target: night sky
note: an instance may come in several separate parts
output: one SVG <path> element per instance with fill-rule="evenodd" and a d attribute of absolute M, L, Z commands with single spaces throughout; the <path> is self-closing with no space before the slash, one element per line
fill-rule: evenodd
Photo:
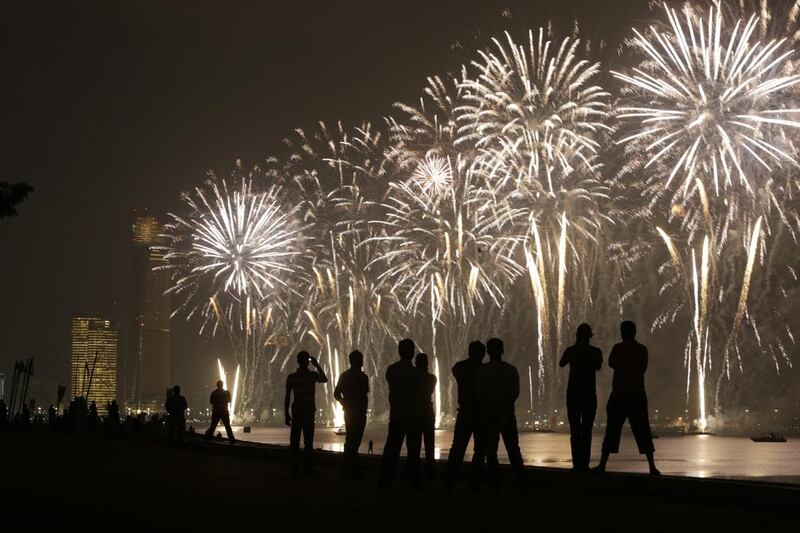
<path fill-rule="evenodd" d="M 224 174 L 238 157 L 247 164 L 282 151 L 281 140 L 297 127 L 311 128 L 320 120 L 357 124 L 364 120 L 380 121 L 397 101 L 416 102 L 427 76 L 456 69 L 465 56 L 450 49 L 459 40 L 470 50 L 476 29 L 486 33 L 540 26 L 550 17 L 565 25 L 576 15 L 590 34 L 602 34 L 612 44 L 648 12 L 646 1 L 562 0 L 555 2 L 529 0 L 525 2 L 394 2 L 219 2 L 16 3 L 4 6 L 0 20 L 1 116 L 0 180 L 30 182 L 36 190 L 20 209 L 20 217 L 0 222 L 2 301 L 0 308 L 0 371 L 10 375 L 13 359 L 35 356 L 42 404 L 53 400 L 56 382 L 67 383 L 69 355 L 69 319 L 75 313 L 97 313 L 114 317 L 129 303 L 132 271 L 130 228 L 134 209 L 147 207 L 158 213 L 179 209 L 178 193 L 200 183 L 209 168 Z M 194 327 L 177 318 L 173 324 L 173 377 L 188 392 L 214 380 L 215 348 L 197 338 Z M 505 6 L 513 15 L 512 21 L 500 15 Z M 676 374 L 683 373 L 676 355 Z"/>

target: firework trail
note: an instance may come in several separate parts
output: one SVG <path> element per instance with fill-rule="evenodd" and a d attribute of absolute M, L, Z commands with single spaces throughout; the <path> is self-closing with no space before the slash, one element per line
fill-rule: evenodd
<path fill-rule="evenodd" d="M 273 305 L 278 306 L 288 288 L 285 280 L 295 272 L 294 258 L 299 254 L 301 228 L 295 217 L 297 210 L 285 207 L 282 188 L 274 186 L 258 193 L 250 179 L 243 178 L 238 188 L 229 188 L 225 180 L 211 179 L 206 186 L 183 195 L 183 200 L 189 212 L 187 216 L 170 214 L 172 221 L 166 226 L 168 243 L 164 249 L 167 268 L 172 271 L 174 285 L 168 290 L 179 304 L 172 314 L 184 314 L 187 320 L 199 317 L 201 333 L 210 328 L 212 336 L 221 328 L 229 335 L 236 361 L 242 368 L 242 405 L 247 405 L 252 398 L 253 368 L 260 356 L 259 323 Z"/>
<path fill-rule="evenodd" d="M 494 50 L 480 53 L 480 60 L 472 62 L 477 74 L 461 84 L 466 93 L 461 135 L 473 140 L 484 164 L 490 166 L 489 175 L 517 180 L 527 180 L 554 194 L 560 187 L 557 181 L 579 169 L 596 170 L 600 167 L 596 157 L 601 147 L 598 137 L 611 130 L 608 124 L 608 92 L 591 82 L 600 74 L 600 65 L 579 57 L 581 40 L 569 36 L 556 44 L 541 27 L 537 33 L 529 32 L 527 44 L 517 44 L 507 32 L 505 42 L 494 39 Z M 492 166 L 504 165 L 504 173 L 493 172 Z"/>
<path fill-rule="evenodd" d="M 655 228 L 669 251 L 671 269 L 662 264 L 661 271 L 673 273 L 661 290 L 677 289 L 676 303 L 657 316 L 655 328 L 674 321 L 684 310 L 693 309 L 692 330 L 686 344 L 687 395 L 694 370 L 700 430 L 707 429 L 707 381 L 712 370 L 718 372 L 718 383 L 729 372 L 734 354 L 741 370 L 739 335 L 747 315 L 747 301 L 756 258 L 766 255 L 761 221 L 769 228 L 769 219 L 780 221 L 795 236 L 787 211 L 796 187 L 797 154 L 792 135 L 800 125 L 796 97 L 800 75 L 795 74 L 793 44 L 797 38 L 770 38 L 768 4 L 760 2 L 760 14 L 739 18 L 746 10 L 743 3 L 739 8 L 685 4 L 681 13 L 664 5 L 666 23 L 652 25 L 645 33 L 635 30 L 631 45 L 644 59 L 633 71 L 612 73 L 624 86 L 625 105 L 619 111 L 627 132 L 618 142 L 624 145 L 635 173 L 645 176 L 645 195 L 649 197 L 650 215 L 676 222 L 691 253 L 690 273 L 674 240 L 660 227 Z M 702 243 L 699 269 L 694 244 L 701 239 Z M 796 20 L 797 10 L 787 12 Z"/>
<path fill-rule="evenodd" d="M 380 250 L 372 265 L 379 272 L 378 281 L 387 284 L 391 293 L 396 294 L 407 324 L 429 322 L 435 365 L 443 355 L 446 368 L 454 363 L 454 357 L 463 352 L 464 344 L 471 327 L 484 315 L 482 311 L 494 307 L 502 307 L 510 283 L 524 271 L 512 256 L 516 246 L 515 238 L 506 235 L 514 221 L 514 213 L 504 205 L 494 205 L 483 189 L 475 186 L 465 176 L 458 189 L 450 188 L 441 196 L 430 196 L 425 188 L 414 181 L 390 183 L 383 215 L 371 222 L 378 235 L 367 241 Z"/>
<path fill-rule="evenodd" d="M 651 184 L 650 192 L 656 197 L 667 196 L 667 201 L 686 216 L 682 224 L 691 230 L 714 223 L 709 217 L 713 207 L 721 206 L 723 202 L 708 202 L 719 197 L 731 204 L 727 216 L 738 217 L 761 187 L 762 176 L 781 168 L 798 165 L 792 140 L 800 110 L 785 105 L 792 102 L 800 77 L 791 70 L 793 51 L 785 38 L 763 42 L 755 39 L 760 19 L 753 14 L 749 19 L 732 21 L 712 6 L 706 10 L 687 4 L 682 13 L 664 6 L 668 24 L 664 30 L 653 25 L 645 34 L 635 29 L 632 47 L 645 58 L 631 73 L 612 72 L 623 83 L 628 104 L 620 109 L 620 118 L 632 126 L 632 133 L 619 140 Z"/>
<path fill-rule="evenodd" d="M 536 328 L 537 397 L 554 403 L 558 377 L 556 362 L 567 337 L 568 325 L 584 319 L 592 301 L 591 296 L 600 256 L 605 249 L 602 226 L 614 223 L 604 212 L 604 207 L 611 199 L 611 190 L 603 178 L 599 157 L 612 130 L 608 92 L 594 82 L 600 73 L 600 64 L 587 59 L 581 40 L 573 36 L 555 42 L 543 28 L 536 33 L 529 31 L 527 42 L 518 45 L 508 33 L 503 41 L 494 39 L 492 50 L 481 52 L 479 61 L 473 61 L 474 76 L 467 75 L 460 85 L 465 94 L 458 119 L 460 143 L 473 142 L 476 154 L 471 168 L 484 180 L 488 194 L 518 216 L 512 234 L 526 244 L 517 250 L 516 260 L 526 267 L 533 299 Z M 530 316 L 522 308 L 510 316 Z"/>
<path fill-rule="evenodd" d="M 301 129 L 286 142 L 291 152 L 289 159 L 272 168 L 277 178 L 294 184 L 298 203 L 308 225 L 307 251 L 311 259 L 305 266 L 306 274 L 300 290 L 307 298 L 304 329 L 297 334 L 301 339 L 308 335 L 317 345 L 322 354 L 321 360 L 328 368 L 333 378 L 325 393 L 334 424 L 343 424 L 343 412 L 333 397 L 333 388 L 340 372 L 347 368 L 347 355 L 356 347 L 365 354 L 365 370 L 373 379 L 373 398 L 380 398 L 383 385 L 382 373 L 392 353 L 391 341 L 399 337 L 402 326 L 396 316 L 394 297 L 368 268 L 376 253 L 369 241 L 374 236 L 374 228 L 366 222 L 373 217 L 385 188 L 387 162 L 383 137 L 368 124 L 348 132 L 340 124 L 334 130 L 321 123 L 317 131 L 309 137 Z M 380 400 L 375 401 L 372 409 L 378 410 Z"/>

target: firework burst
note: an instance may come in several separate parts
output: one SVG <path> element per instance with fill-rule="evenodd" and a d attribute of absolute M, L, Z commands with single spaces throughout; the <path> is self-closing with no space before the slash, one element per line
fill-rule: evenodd
<path fill-rule="evenodd" d="M 205 187 L 183 195 L 183 199 L 189 212 L 188 216 L 171 214 L 172 221 L 167 226 L 168 245 L 164 249 L 168 269 L 172 270 L 174 284 L 169 290 L 180 303 L 172 315 L 184 314 L 188 320 L 199 315 L 201 322 L 200 333 L 210 326 L 212 336 L 221 328 L 230 336 L 236 361 L 242 365 L 243 384 L 253 384 L 253 370 L 262 345 L 261 323 L 270 321 L 273 307 L 282 307 L 289 289 L 286 279 L 295 273 L 294 258 L 299 254 L 302 242 L 301 229 L 295 218 L 296 209 L 285 209 L 282 189 L 274 186 L 257 193 L 251 179 L 242 179 L 239 188 L 229 188 L 226 182 L 211 179 Z M 250 388 L 245 387 L 244 404 L 249 401 Z"/>
<path fill-rule="evenodd" d="M 477 149 L 483 153 L 482 164 L 488 165 L 490 177 L 498 174 L 494 166 L 502 165 L 505 171 L 498 175 L 519 181 L 523 179 L 536 181 L 552 192 L 559 188 L 557 181 L 580 167 L 594 171 L 598 165 L 596 157 L 601 147 L 600 136 L 609 131 L 608 92 L 591 82 L 600 72 L 600 65 L 579 57 L 581 41 L 570 37 L 554 43 L 541 27 L 537 33 L 529 32 L 527 44 L 517 44 L 508 33 L 505 42 L 495 39 L 493 51 L 480 52 L 480 60 L 472 63 L 478 74 L 463 82 L 466 103 L 461 119 L 462 137 L 473 140 Z"/>

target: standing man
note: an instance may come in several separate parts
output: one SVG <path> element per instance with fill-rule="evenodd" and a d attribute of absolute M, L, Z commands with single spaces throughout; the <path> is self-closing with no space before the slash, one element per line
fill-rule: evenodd
<path fill-rule="evenodd" d="M 429 359 L 426 353 L 418 353 L 415 358 L 415 367 L 419 373 L 420 387 L 421 391 L 420 398 L 420 410 L 419 414 L 421 427 L 422 441 L 424 445 L 426 473 L 429 479 L 433 479 L 436 473 L 435 462 L 435 433 L 436 417 L 433 400 L 433 395 L 435 391 L 437 383 L 437 379 L 435 375 L 428 372 Z"/>
<path fill-rule="evenodd" d="M 648 352 L 646 347 L 635 340 L 637 326 L 631 321 L 623 321 L 620 326 L 622 341 L 614 346 L 609 356 L 608 364 L 614 371 L 612 390 L 607 405 L 607 423 L 600 463 L 595 469 L 604 473 L 610 453 L 618 453 L 621 434 L 625 420 L 628 420 L 640 453 L 646 455 L 651 475 L 661 475 L 654 463 L 654 448 L 648 413 L 647 399 L 644 383 L 644 376 L 648 363 Z"/>
<path fill-rule="evenodd" d="M 183 444 L 183 435 L 186 423 L 185 418 L 185 411 L 188 407 L 186 400 L 180 393 L 181 389 L 179 385 L 175 385 L 172 389 L 172 394 L 169 395 L 165 403 L 165 407 L 167 414 L 167 436 L 168 444 L 172 445 L 174 440 L 179 444 Z"/>
<path fill-rule="evenodd" d="M 469 439 L 473 438 L 472 475 L 473 482 L 477 482 L 484 462 L 483 454 L 479 451 L 480 445 L 477 429 L 478 423 L 478 416 L 475 398 L 475 377 L 477 372 L 481 368 L 486 351 L 485 345 L 477 340 L 470 343 L 468 350 L 468 358 L 458 362 L 454 365 L 452 372 L 458 386 L 458 408 L 453 435 L 453 442 L 448 457 L 445 484 L 445 488 L 451 488 L 459 476 Z"/>
<path fill-rule="evenodd" d="M 368 376 L 362 371 L 363 363 L 363 355 L 360 351 L 356 350 L 349 354 L 350 368 L 341 374 L 334 390 L 334 398 L 343 406 L 346 432 L 343 459 L 343 477 L 362 477 L 358 465 L 358 452 L 365 428 L 367 415 L 369 384 Z"/>
<path fill-rule="evenodd" d="M 493 485 L 498 484 L 499 464 L 497 454 L 500 436 L 502 436 L 512 469 L 519 482 L 523 479 L 523 461 L 520 450 L 518 432 L 515 414 L 515 402 L 519 395 L 519 375 L 517 369 L 512 365 L 503 361 L 504 346 L 503 341 L 497 338 L 492 338 L 487 342 L 486 349 L 489 355 L 489 362 L 481 366 L 476 374 L 475 383 L 476 402 L 480 410 L 480 431 L 487 462 L 487 472 Z"/>
<path fill-rule="evenodd" d="M 419 394 L 420 396 L 418 373 L 412 362 L 415 352 L 414 340 L 404 339 L 398 343 L 398 352 L 400 360 L 387 367 L 386 375 L 389 391 L 389 401 L 390 413 L 387 437 L 383 452 L 378 482 L 380 487 L 388 487 L 394 475 L 402 446 L 405 439 L 407 451 L 407 476 L 412 487 L 417 489 L 420 485 L 420 476 L 419 467 L 421 440 L 418 417 Z"/>
<path fill-rule="evenodd" d="M 593 424 L 595 419 L 597 406 L 596 389 L 596 372 L 602 367 L 602 353 L 600 349 L 591 345 L 590 340 L 593 335 L 591 328 L 588 324 L 583 323 L 577 327 L 575 344 L 565 350 L 559 363 L 560 367 L 569 366 L 569 375 L 567 389 L 567 410 L 570 427 L 570 438 L 573 467 L 573 471 L 587 471 L 589 467 Z"/>
<path fill-rule="evenodd" d="M 229 392 L 223 388 L 223 382 L 220 380 L 216 382 L 216 389 L 210 394 L 210 402 L 212 406 L 212 416 L 211 423 L 205 434 L 206 441 L 211 438 L 219 422 L 223 423 L 230 443 L 235 444 L 236 440 L 231 429 L 230 422 L 229 406 L 231 402 L 231 396 Z"/>
<path fill-rule="evenodd" d="M 302 351 L 297 354 L 298 370 L 287 377 L 285 400 L 285 419 L 286 425 L 291 427 L 290 436 L 290 444 L 292 460 L 292 474 L 298 474 L 300 470 L 300 455 L 299 450 L 301 431 L 303 435 L 304 446 L 303 455 L 303 467 L 306 475 L 314 475 L 312 460 L 314 431 L 315 399 L 315 383 L 326 383 L 328 380 L 317 360 L 306 351 Z M 313 365 L 316 371 L 309 371 L 309 362 Z M 290 410 L 290 401 L 292 393 L 294 393 L 294 400 L 291 404 L 291 414 Z"/>

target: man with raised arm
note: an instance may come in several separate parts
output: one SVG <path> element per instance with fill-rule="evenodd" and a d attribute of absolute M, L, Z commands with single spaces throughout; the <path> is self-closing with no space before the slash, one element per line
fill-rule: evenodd
<path fill-rule="evenodd" d="M 290 436 L 290 445 L 292 461 L 292 472 L 297 475 L 300 471 L 300 454 L 299 449 L 301 432 L 304 440 L 303 461 L 303 468 L 306 475 L 314 475 L 312 462 L 314 429 L 315 401 L 315 383 L 326 383 L 328 380 L 317 360 L 306 351 L 302 351 L 297 354 L 298 369 L 287 377 L 285 400 L 285 424 L 291 427 Z M 315 371 L 309 370 L 309 362 L 314 366 Z M 290 407 L 290 401 L 293 393 L 294 399 Z"/>

